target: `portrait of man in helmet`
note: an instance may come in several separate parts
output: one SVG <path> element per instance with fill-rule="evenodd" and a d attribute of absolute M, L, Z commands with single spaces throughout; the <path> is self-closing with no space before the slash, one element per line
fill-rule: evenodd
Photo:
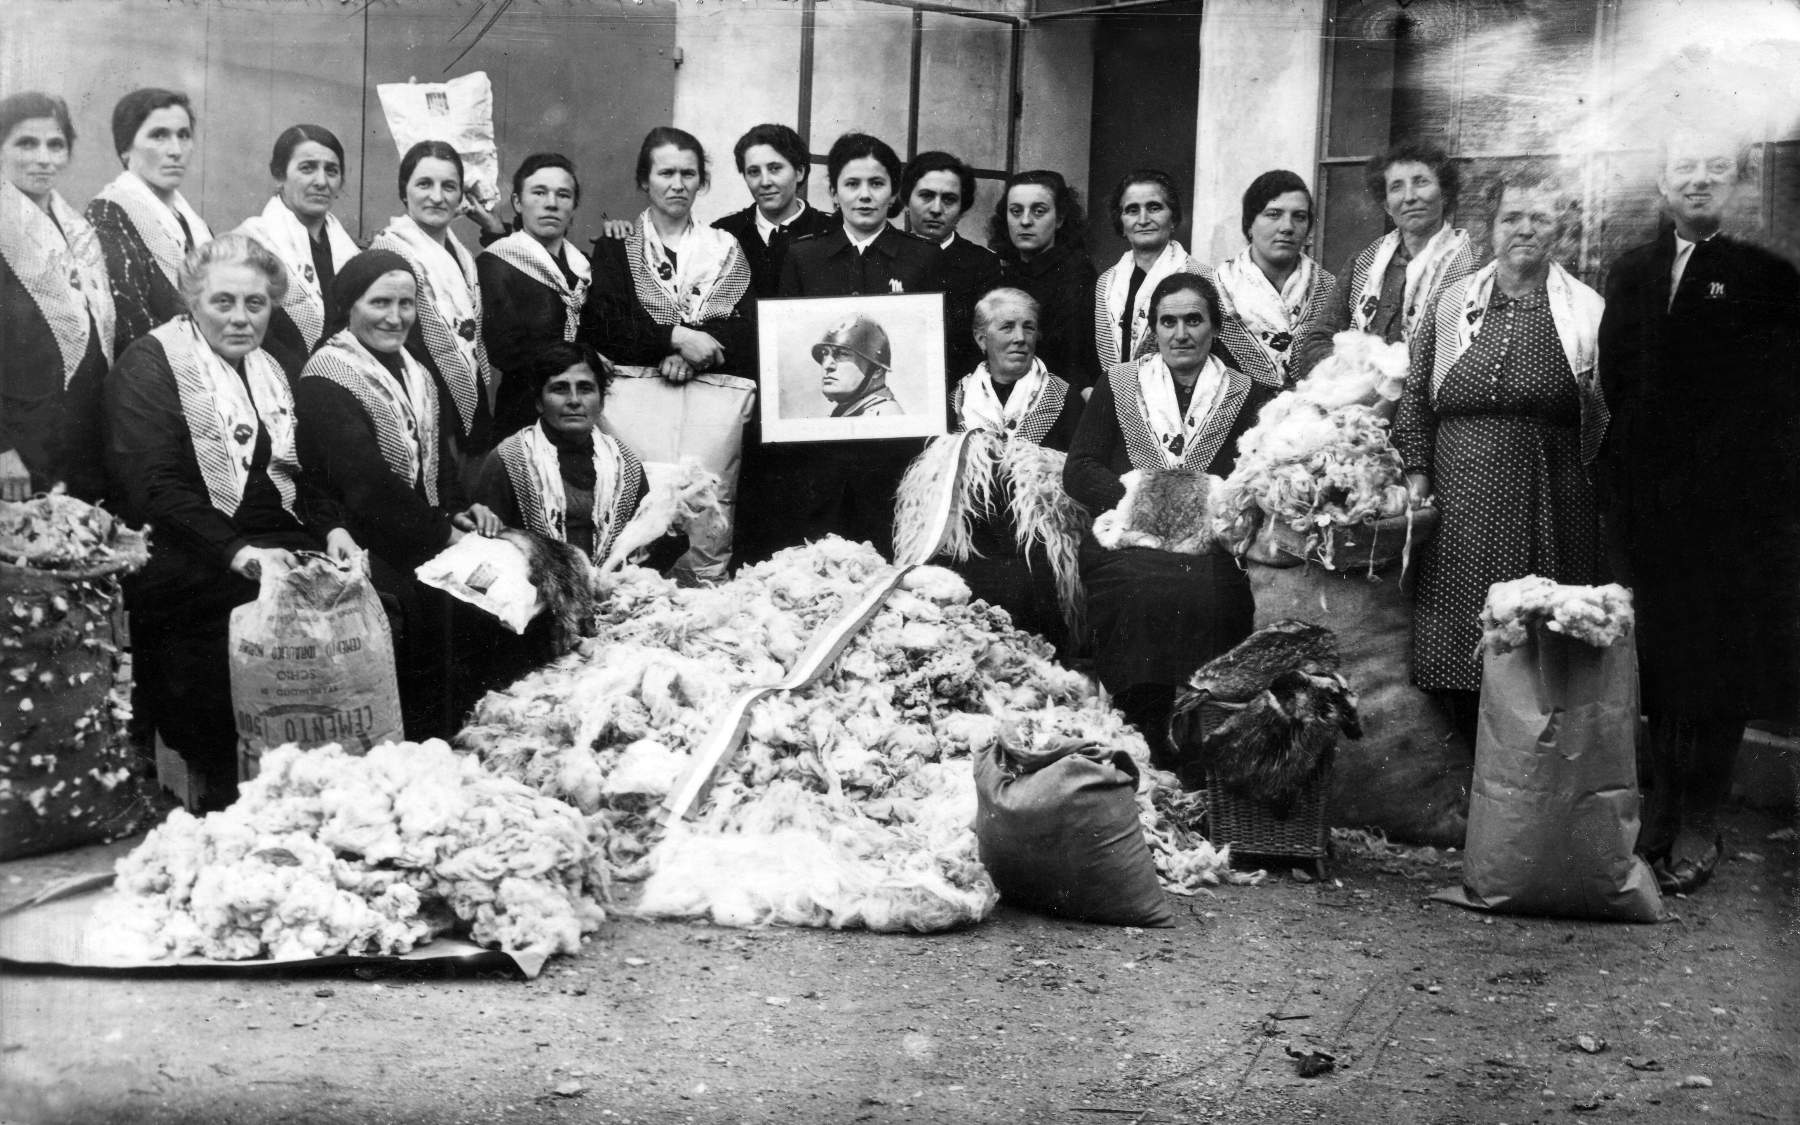
<path fill-rule="evenodd" d="M 811 349 L 812 358 L 819 365 L 821 374 L 820 390 L 832 405 L 831 418 L 873 417 L 905 414 L 904 410 L 887 383 L 892 364 L 892 350 L 887 333 L 878 322 L 861 314 L 848 317 L 832 325 Z"/>

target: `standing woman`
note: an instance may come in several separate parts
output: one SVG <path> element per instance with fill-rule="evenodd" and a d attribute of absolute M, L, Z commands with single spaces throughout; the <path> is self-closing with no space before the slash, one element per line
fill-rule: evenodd
<path fill-rule="evenodd" d="M 1175 470 L 1229 477 L 1237 454 L 1237 441 L 1275 391 L 1229 366 L 1215 335 L 1223 310 L 1214 283 L 1195 273 L 1174 273 L 1158 282 L 1148 301 L 1156 352 L 1112 368 L 1085 408 L 1065 465 L 1064 484 L 1068 493 L 1095 514 L 1114 509 L 1125 495 L 1124 474 Z M 1102 548 L 1090 533 L 1081 546 L 1080 566 L 1098 677 L 1161 758 L 1166 749 L 1167 720 L 1176 689 L 1199 665 L 1231 648 L 1252 631 L 1254 606 L 1248 580 L 1235 560 L 1215 547 L 1196 555 L 1140 547 Z"/>
<path fill-rule="evenodd" d="M 187 311 L 177 287 L 182 265 L 189 251 L 211 239 L 211 230 L 179 192 L 194 148 L 194 120 L 187 95 L 159 88 L 141 88 L 122 97 L 112 114 L 112 135 L 124 171 L 102 189 L 88 205 L 85 214 L 97 234 L 105 258 L 115 309 L 114 351 L 118 353 L 157 326 Z"/>
<path fill-rule="evenodd" d="M 370 245 L 402 256 L 417 283 L 416 312 L 405 347 L 435 381 L 455 471 L 472 473 L 479 457 L 492 445 L 492 374 L 481 331 L 482 304 L 474 258 L 449 229 L 455 217 L 466 209 L 480 221 L 487 214 L 478 207 L 464 207 L 464 168 L 456 149 L 443 141 L 421 141 L 406 151 L 399 168 L 399 192 L 407 214 L 393 218 Z"/>
<path fill-rule="evenodd" d="M 1241 253 L 1219 264 L 1217 275 L 1228 318 L 1234 316 L 1242 323 L 1278 386 L 1290 386 L 1290 358 L 1296 339 L 1313 323 L 1325 317 L 1336 295 L 1336 279 L 1312 259 L 1304 250 L 1312 230 L 1314 200 L 1304 181 L 1292 171 L 1276 170 L 1260 174 L 1247 189 L 1242 200 L 1242 230 L 1249 244 Z"/>
<path fill-rule="evenodd" d="M 1077 196 L 1058 172 L 1035 169 L 1017 174 L 1008 179 L 990 224 L 990 247 L 1002 260 L 1001 284 L 1027 292 L 1041 306 L 1039 356 L 1045 364 L 1085 395 L 1090 392 L 1101 370 L 1092 327 L 1096 272 L 1085 251 L 1083 217 Z"/>
<path fill-rule="evenodd" d="M 113 308 L 104 258 L 92 227 L 55 191 L 54 182 L 69 162 L 75 134 L 64 100 L 30 91 L 0 100 L 0 500 L 24 500 L 62 480 L 76 496 L 95 501 L 105 493 L 98 403 L 103 377 L 113 355 Z"/>
<path fill-rule="evenodd" d="M 331 288 L 337 272 L 360 248 L 330 210 L 344 187 L 345 161 L 343 146 L 336 136 L 319 125 L 298 124 L 285 129 L 275 140 L 269 168 L 276 190 L 259 215 L 245 220 L 238 229 L 270 250 L 287 268 L 288 292 L 273 313 L 264 348 L 280 362 L 290 381 L 297 380 L 310 354 L 320 341 L 332 304 Z"/>
<path fill-rule="evenodd" d="M 483 333 L 497 382 L 494 399 L 494 433 L 497 440 L 529 425 L 537 418 L 536 395 L 526 371 L 535 352 L 546 344 L 575 340 L 592 276 L 588 258 L 566 238 L 581 192 L 573 163 L 559 153 L 539 153 L 526 157 L 513 176 L 512 206 L 519 219 L 520 229 L 486 245 L 477 260 L 483 310 Z"/>
<path fill-rule="evenodd" d="M 1428 324 L 1413 343 L 1411 369 L 1392 430 L 1415 500 L 1434 494 L 1441 517 L 1438 533 L 1423 547 L 1415 609 L 1413 675 L 1418 687 L 1445 694 L 1453 718 L 1472 741 L 1481 682 L 1479 614 L 1491 584 L 1537 574 L 1565 584 L 1586 585 L 1600 581 L 1601 547 L 1597 500 L 1584 469 L 1597 453 L 1607 417 L 1594 374 L 1603 299 L 1552 260 L 1566 199 L 1553 183 L 1521 177 L 1496 181 L 1488 193 L 1495 259 L 1481 270 L 1444 288 Z"/>
<path fill-rule="evenodd" d="M 159 326 L 124 352 L 106 381 L 107 467 L 125 519 L 154 527 L 148 564 L 125 580 L 133 638 L 134 706 L 202 782 L 201 807 L 215 810 L 231 803 L 237 793 L 237 736 L 230 696 L 228 660 L 229 621 L 232 608 L 256 598 L 263 567 L 291 565 L 293 551 L 327 549 L 335 558 L 346 559 L 357 549 L 337 507 L 318 494 L 297 456 L 295 407 L 287 379 L 274 359 L 258 347 L 287 280 L 285 267 L 256 242 L 235 232 L 198 247 L 185 260 L 179 285 L 190 312 Z"/>
<path fill-rule="evenodd" d="M 461 668 L 455 633 L 461 621 L 450 596 L 424 586 L 413 577 L 414 570 L 470 531 L 495 534 L 501 525 L 484 506 L 466 505 L 435 381 L 406 347 L 415 326 L 417 285 L 407 258 L 377 247 L 354 257 L 338 272 L 333 317 L 324 340 L 305 367 L 296 392 L 299 455 L 326 494 L 343 509 L 346 524 L 377 558 L 376 583 L 400 604 L 396 660 L 406 734 L 411 739 L 451 736 L 472 699 L 468 688 L 481 678 Z"/>
<path fill-rule="evenodd" d="M 618 372 L 622 377 L 657 378 L 678 387 L 699 377 L 707 405 L 701 408 L 691 397 L 684 407 L 685 441 L 703 441 L 702 466 L 720 476 L 721 497 L 728 517 L 734 516 L 744 426 L 751 408 L 754 323 L 749 314 L 751 272 L 738 241 L 727 232 L 692 221 L 694 199 L 709 184 L 704 147 L 691 133 L 661 125 L 645 135 L 636 162 L 636 180 L 649 201 L 628 237 L 595 242 L 594 280 L 583 316 L 584 339 L 606 358 L 629 369 Z M 682 582 L 722 581 L 732 556 L 733 518 L 713 537 L 690 537 L 689 548 L 674 567 Z M 644 449 L 656 447 L 629 429 L 621 436 Z"/>
<path fill-rule="evenodd" d="M 791 127 L 767 122 L 750 128 L 734 145 L 734 160 L 754 200 L 750 206 L 714 221 L 713 226 L 736 237 L 751 269 L 753 295 L 760 297 L 775 297 L 787 248 L 798 238 L 830 232 L 838 224 L 834 216 L 810 206 L 804 197 L 805 183 L 811 167 L 806 144 Z"/>

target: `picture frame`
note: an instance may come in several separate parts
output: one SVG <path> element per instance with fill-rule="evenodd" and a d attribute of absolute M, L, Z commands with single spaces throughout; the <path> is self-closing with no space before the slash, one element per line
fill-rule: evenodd
<path fill-rule="evenodd" d="M 778 443 L 932 437 L 947 432 L 947 380 L 942 293 L 900 293 L 763 300 L 758 305 L 760 399 L 759 414 L 764 442 Z"/>

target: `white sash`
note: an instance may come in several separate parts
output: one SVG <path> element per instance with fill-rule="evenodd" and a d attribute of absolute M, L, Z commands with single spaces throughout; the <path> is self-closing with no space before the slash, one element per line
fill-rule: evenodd
<path fill-rule="evenodd" d="M 1217 270 L 1221 295 L 1229 311 L 1237 316 L 1277 369 L 1285 376 L 1287 357 L 1303 320 L 1320 272 L 1315 261 L 1303 252 L 1297 265 L 1278 292 L 1247 248 L 1236 256 L 1221 263 Z"/>
<path fill-rule="evenodd" d="M 55 221 L 12 184 L 0 176 L 0 255 L 33 301 L 54 337 L 62 363 L 65 389 L 87 354 L 90 337 L 94 332 L 109 364 L 113 357 L 114 308 L 103 255 L 92 226 L 52 191 L 48 199 Z"/>
<path fill-rule="evenodd" d="M 300 331 L 307 349 L 316 347 L 329 314 L 325 307 L 322 285 L 314 267 L 310 233 L 279 196 L 273 196 L 259 215 L 246 220 L 238 230 L 268 248 L 285 266 L 289 284 L 281 306 Z M 325 235 L 334 270 L 340 270 L 360 249 L 334 215 L 326 214 Z"/>
<path fill-rule="evenodd" d="M 174 193 L 172 203 L 165 204 L 139 175 L 126 170 L 100 190 L 96 197 L 113 203 L 123 211 L 170 284 L 179 290 L 179 273 L 187 252 L 177 211 L 186 220 L 195 248 L 212 239 L 211 230 L 179 192 Z"/>
<path fill-rule="evenodd" d="M 418 271 L 421 333 L 442 378 L 449 389 L 463 436 L 471 433 L 478 409 L 490 386 L 488 361 L 482 337 L 478 278 L 472 256 L 452 234 L 441 245 L 407 215 L 393 218 L 373 244 L 401 252 Z"/>
<path fill-rule="evenodd" d="M 150 333 L 162 346 L 172 372 L 197 461 L 212 506 L 228 517 L 235 516 L 244 496 L 259 428 L 267 431 L 272 449 L 266 472 L 277 489 L 284 510 L 295 515 L 295 480 L 299 467 L 295 442 L 295 412 L 286 377 L 277 363 L 260 348 L 245 356 L 243 377 L 211 348 L 188 315 L 167 322 Z"/>
<path fill-rule="evenodd" d="M 634 235 L 626 240 L 638 300 L 659 324 L 696 325 L 731 314 L 749 286 L 750 274 L 737 239 L 722 230 L 689 222 L 676 255 L 678 263 L 671 263 L 648 209 L 638 215 Z"/>
<path fill-rule="evenodd" d="M 1174 387 L 1174 377 L 1160 355 L 1152 355 L 1138 365 L 1137 375 L 1146 426 L 1162 448 L 1166 468 L 1181 467 L 1187 449 L 1201 431 L 1227 385 L 1226 369 L 1216 356 L 1209 355 L 1197 378 L 1187 410 L 1183 412 L 1179 409 Z"/>
<path fill-rule="evenodd" d="M 567 542 L 567 500 L 557 449 L 540 422 L 515 433 L 501 443 L 500 454 L 524 520 L 530 530 Z M 605 559 L 617 529 L 621 486 L 627 475 L 626 459 L 621 445 L 612 437 L 595 429 L 593 436 L 592 460 L 595 473 L 591 515 L 594 528 L 594 559 Z"/>
<path fill-rule="evenodd" d="M 566 308 L 562 339 L 566 342 L 574 340 L 578 331 L 580 315 L 591 281 L 591 267 L 587 258 L 568 240 L 564 240 L 564 250 L 570 270 L 577 278 L 575 287 L 570 286 L 562 270 L 542 243 L 523 231 L 517 231 L 490 244 L 481 252 L 494 256 L 558 295 Z"/>
<path fill-rule="evenodd" d="M 400 352 L 405 385 L 403 394 L 388 371 L 347 328 L 330 338 L 310 359 L 302 376 L 328 379 L 349 391 L 363 407 L 376 431 L 378 448 L 390 470 L 414 487 L 422 485 L 429 504 L 438 505 L 439 440 L 437 391 L 429 374 L 403 347 Z"/>
<path fill-rule="evenodd" d="M 1011 433 L 1030 412 L 1040 393 L 1048 382 L 1049 374 L 1042 361 L 1034 358 L 1029 370 L 1016 381 L 1007 400 L 1003 404 L 994 389 L 988 366 L 984 361 L 969 375 L 964 377 L 960 411 L 961 420 L 965 429 L 987 428 L 1005 434 Z"/>
<path fill-rule="evenodd" d="M 1466 275 L 1473 262 L 1473 252 L 1466 232 L 1446 225 L 1436 232 L 1419 254 L 1407 263 L 1403 302 L 1403 336 L 1410 341 L 1420 318 L 1429 306 L 1440 284 Z M 1400 246 L 1400 232 L 1389 231 L 1375 246 L 1373 255 L 1358 282 L 1351 306 L 1353 326 L 1362 331 L 1368 330 L 1387 267 Z M 1461 268 L 1451 268 L 1461 261 Z"/>
<path fill-rule="evenodd" d="M 1096 326 L 1096 339 L 1101 345 L 1100 362 L 1107 366 L 1127 361 L 1139 354 L 1149 337 L 1149 300 L 1158 282 L 1176 272 L 1201 272 L 1198 263 L 1193 261 L 1178 242 L 1171 240 L 1148 270 L 1132 304 L 1130 340 L 1124 348 L 1118 338 L 1119 326 L 1125 311 L 1125 299 L 1135 265 L 1132 252 L 1128 251 L 1100 279 L 1097 292 L 1104 315 Z"/>

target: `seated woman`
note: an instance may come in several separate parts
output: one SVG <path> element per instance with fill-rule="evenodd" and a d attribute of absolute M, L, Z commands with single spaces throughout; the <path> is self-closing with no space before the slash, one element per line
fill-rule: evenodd
<path fill-rule="evenodd" d="M 290 380 L 297 380 L 310 354 L 320 341 L 332 304 L 332 286 L 336 273 L 360 248 L 331 211 L 345 183 L 346 163 L 342 144 L 334 134 L 318 125 L 298 124 L 285 129 L 275 140 L 269 168 L 276 190 L 260 214 L 244 221 L 238 229 L 272 251 L 288 270 L 288 293 L 274 312 L 264 348 L 279 361 Z"/>
<path fill-rule="evenodd" d="M 338 274 L 334 291 L 336 305 L 324 339 L 305 368 L 296 393 L 299 453 L 325 494 L 342 508 L 346 524 L 377 558 L 376 583 L 398 603 L 396 666 L 407 738 L 450 737 L 483 680 L 468 642 L 483 625 L 449 596 L 416 581 L 413 570 L 471 531 L 495 535 L 501 522 L 481 504 L 466 506 L 432 378 L 405 347 L 417 313 L 417 284 L 408 261 L 394 252 L 374 248 L 351 259 Z"/>
<path fill-rule="evenodd" d="M 1076 194 L 1057 171 L 1035 170 L 1016 174 L 1007 181 L 990 222 L 990 248 L 1002 259 L 1001 284 L 1025 291 L 1037 301 L 1041 311 L 1038 353 L 1048 367 L 1086 395 L 1102 371 L 1092 329 L 1096 274 L 1085 250 L 1083 214 Z"/>
<path fill-rule="evenodd" d="M 100 394 L 103 376 L 113 357 L 113 307 L 104 258 L 92 227 L 56 192 L 55 183 L 70 161 L 75 133 L 63 99 L 29 91 L 0 100 L 0 500 L 21 501 L 62 481 L 75 496 L 97 502 L 105 488 L 100 441 Z"/>
<path fill-rule="evenodd" d="M 592 275 L 587 257 L 565 238 L 581 196 L 573 162 L 559 153 L 538 153 L 527 157 L 514 174 L 511 203 L 520 223 L 520 229 L 486 245 L 476 261 L 483 307 L 483 330 L 488 355 L 498 380 L 494 403 L 494 434 L 500 438 L 530 426 L 537 417 L 537 390 L 527 373 L 536 352 L 548 343 L 575 340 Z"/>
<path fill-rule="evenodd" d="M 754 323 L 749 313 L 751 272 L 737 239 L 724 231 L 693 222 L 692 207 L 699 192 L 708 186 L 705 151 L 697 138 L 682 130 L 661 125 L 645 135 L 637 159 L 636 180 L 649 202 L 626 239 L 601 239 L 594 246 L 594 278 L 583 317 L 583 339 L 609 360 L 638 369 L 621 375 L 657 378 L 679 386 L 703 375 L 709 404 L 736 413 L 736 431 L 721 441 L 714 438 L 701 464 L 720 476 L 721 494 L 728 516 L 734 508 L 744 423 L 753 393 Z M 729 519 L 720 532 L 704 541 L 691 540 L 688 553 L 675 565 L 677 577 L 688 582 L 722 581 L 732 557 L 732 523 Z M 646 438 L 629 429 L 622 432 L 629 442 Z"/>
<path fill-rule="evenodd" d="M 973 337 L 986 358 L 952 390 L 952 406 L 958 431 L 983 431 L 994 439 L 968 448 L 961 471 L 989 474 L 990 509 L 968 513 L 950 537 L 952 565 L 969 584 L 974 597 L 1008 610 L 1015 624 L 1066 648 L 1069 620 L 1078 616 L 1079 582 L 1075 559 L 1084 519 L 1063 491 L 1061 469 L 1082 412 L 1083 398 L 1036 357 L 1038 305 L 1022 290 L 999 288 L 986 293 L 973 308 Z M 902 555 L 928 531 L 906 526 L 928 506 L 933 462 L 928 452 L 905 477 L 895 537 Z"/>
<path fill-rule="evenodd" d="M 491 448 L 493 423 L 489 399 L 494 380 L 481 330 L 482 300 L 474 258 L 450 230 L 454 219 L 466 210 L 485 226 L 495 221 L 478 207 L 465 207 L 464 168 L 457 150 L 442 141 L 420 141 L 404 154 L 399 169 L 399 192 L 407 214 L 393 218 L 370 245 L 402 256 L 417 284 L 416 306 L 405 348 L 435 381 L 454 469 L 469 480 L 480 456 Z"/>
<path fill-rule="evenodd" d="M 1149 355 L 1156 349 L 1149 317 L 1149 297 L 1160 280 L 1177 272 L 1193 273 L 1218 285 L 1212 268 L 1189 256 L 1173 236 L 1182 219 L 1180 194 L 1172 177 L 1155 169 L 1138 169 L 1123 177 L 1110 195 L 1109 207 L 1115 232 L 1126 238 L 1131 246 L 1117 262 L 1100 276 L 1094 293 L 1093 324 L 1095 350 L 1103 370 Z M 1215 332 L 1230 364 L 1262 384 L 1281 385 L 1266 353 L 1255 342 L 1227 301 Z"/>
<path fill-rule="evenodd" d="M 237 736 L 230 694 L 227 646 L 231 610 L 256 597 L 262 567 L 291 564 L 291 551 L 325 549 L 341 560 L 357 549 L 338 508 L 318 493 L 297 456 L 294 404 L 285 374 L 260 344 L 287 281 L 284 266 L 258 244 L 242 235 L 229 234 L 191 251 L 179 277 L 190 312 L 153 330 L 125 351 L 106 381 L 107 467 L 124 519 L 153 526 L 149 564 L 124 580 L 133 637 L 134 705 L 201 783 L 201 807 L 215 810 L 233 802 L 237 791 Z"/>
<path fill-rule="evenodd" d="M 1336 279 L 1305 252 L 1313 221 L 1313 199 L 1304 181 L 1292 171 L 1276 170 L 1260 174 L 1247 189 L 1242 200 L 1242 230 L 1249 245 L 1236 256 L 1219 264 L 1217 277 L 1228 315 L 1238 317 L 1280 387 L 1290 385 L 1289 359 L 1296 339 L 1324 316 L 1336 298 Z"/>
<path fill-rule="evenodd" d="M 85 214 L 98 236 L 105 258 L 115 309 L 114 345 L 116 354 L 159 325 L 188 311 L 176 286 L 187 252 L 211 239 L 211 230 L 179 192 L 194 148 L 194 119 L 187 95 L 165 89 L 147 88 L 130 92 L 117 102 L 111 119 L 115 149 L 125 169 L 89 202 Z"/>
<path fill-rule="evenodd" d="M 1227 365 L 1216 337 L 1222 303 L 1212 282 L 1198 274 L 1174 273 L 1157 284 L 1148 302 L 1156 353 L 1113 368 L 1087 405 L 1066 462 L 1064 480 L 1068 493 L 1098 516 L 1118 505 L 1127 492 L 1121 479 L 1127 472 L 1229 475 L 1236 460 L 1238 440 L 1274 391 Z M 1142 547 L 1103 548 L 1091 535 L 1081 545 L 1080 567 L 1099 678 L 1149 742 L 1158 760 L 1165 760 L 1167 719 L 1176 689 L 1199 665 L 1229 649 L 1252 631 L 1254 606 L 1247 578 L 1234 559 L 1214 548 L 1192 555 Z M 1206 515 L 1204 504 L 1193 514 L 1154 509 L 1137 515 L 1167 524 L 1178 534 L 1203 534 L 1193 523 Z"/>

